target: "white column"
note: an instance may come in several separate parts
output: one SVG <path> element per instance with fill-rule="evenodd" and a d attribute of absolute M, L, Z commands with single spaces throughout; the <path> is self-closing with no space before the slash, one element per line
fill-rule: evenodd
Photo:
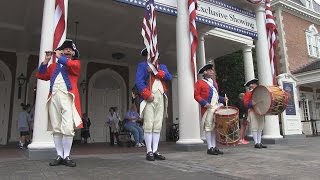
<path fill-rule="evenodd" d="M 250 80 L 255 78 L 254 66 L 253 62 L 252 51 L 252 45 L 246 45 L 242 47 L 243 51 L 243 58 L 244 64 L 245 82 L 246 82 Z M 250 126 L 247 126 L 247 131 L 248 129 L 249 136 L 253 136 L 251 134 Z"/>
<path fill-rule="evenodd" d="M 257 60 L 258 72 L 259 84 L 269 86 L 273 85 L 273 81 L 272 79 L 270 62 L 268 49 L 268 45 L 266 29 L 265 20 L 265 8 L 264 3 L 262 3 L 257 6 L 256 13 L 256 18 L 258 34 L 258 39 L 256 42 L 256 48 Z M 263 138 L 268 139 L 272 139 L 281 138 L 279 124 L 278 116 L 272 115 L 268 115 L 266 116 L 265 117 L 265 125 L 263 133 Z"/>
<path fill-rule="evenodd" d="M 35 109 L 34 129 L 33 136 L 33 142 L 27 147 L 31 150 L 40 149 L 49 149 L 54 148 L 54 145 L 52 136 L 52 132 L 47 131 L 48 119 L 48 112 L 46 108 L 46 104 L 49 91 L 49 81 L 37 80 L 37 91 Z M 44 52 L 48 50 L 52 50 L 54 30 L 54 15 L 55 1 L 49 0 L 45 0 L 44 3 L 42 24 L 41 39 L 40 45 L 39 60 L 39 65 L 44 59 L 45 54 Z M 65 18 L 67 19 L 68 0 L 65 0 Z M 65 33 L 62 38 L 65 39 L 66 33 Z"/>
<path fill-rule="evenodd" d="M 25 96 L 25 87 L 27 84 L 26 80 L 23 85 L 21 87 L 21 97 L 22 98 L 18 99 L 18 93 L 19 87 L 17 78 L 22 74 L 25 76 L 23 77 L 27 77 L 27 68 L 26 66 L 28 58 L 28 54 L 26 53 L 21 52 L 16 54 L 17 56 L 17 60 L 16 73 L 14 77 L 13 78 L 17 79 L 15 80 L 15 84 L 13 84 L 14 88 L 14 95 L 12 119 L 12 124 L 11 128 L 10 139 L 9 141 L 19 141 L 19 132 L 16 125 L 19 113 L 22 111 L 21 103 L 26 103 L 24 102 Z"/>
<path fill-rule="evenodd" d="M 249 81 L 250 80 L 255 78 L 254 67 L 252 53 L 252 45 L 247 45 L 243 46 L 243 56 L 244 64 L 245 78 L 245 82 Z"/>
<path fill-rule="evenodd" d="M 177 17 L 177 29 L 176 33 L 177 39 L 177 62 L 178 84 L 178 88 L 179 114 L 179 139 L 176 144 L 199 144 L 204 142 L 200 138 L 199 115 L 199 108 L 197 102 L 193 99 L 194 89 L 194 83 L 193 74 L 190 63 L 185 63 L 190 61 L 190 48 L 189 25 L 189 17 L 187 5 L 187 0 L 178 0 L 177 3 L 178 14 Z"/>
<path fill-rule="evenodd" d="M 204 38 L 205 34 L 201 34 L 199 37 L 198 41 L 197 58 L 197 70 L 198 70 L 206 64 L 205 46 L 205 40 Z M 201 122 L 202 121 L 199 121 L 200 127 L 200 136 L 202 140 L 205 140 L 205 134 L 203 130 L 203 126 Z M 201 75 L 198 75 L 198 79 L 201 78 L 202 78 Z M 199 114 L 199 118 L 201 118 L 200 112 Z M 200 110 L 200 104 L 199 106 L 199 112 Z"/>

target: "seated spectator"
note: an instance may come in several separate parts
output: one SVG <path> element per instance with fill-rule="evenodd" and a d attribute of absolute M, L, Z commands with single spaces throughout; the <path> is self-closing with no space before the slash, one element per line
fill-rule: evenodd
<path fill-rule="evenodd" d="M 124 129 L 125 129 L 133 134 L 135 143 L 136 145 L 134 146 L 139 147 L 143 147 L 146 145 L 143 143 L 144 137 L 143 130 L 137 123 L 140 119 L 140 117 L 138 113 L 137 112 L 137 108 L 135 104 L 132 104 L 130 109 L 126 114 L 125 118 Z"/>

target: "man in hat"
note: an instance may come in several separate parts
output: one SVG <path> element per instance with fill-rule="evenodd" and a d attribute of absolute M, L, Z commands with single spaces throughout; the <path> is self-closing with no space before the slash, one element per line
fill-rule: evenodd
<path fill-rule="evenodd" d="M 151 67 L 157 69 L 157 73 L 155 75 L 152 71 L 150 65 L 149 66 L 145 59 L 144 61 L 138 64 L 136 75 L 136 86 L 139 93 L 144 100 L 140 104 L 140 114 L 144 121 L 143 125 L 144 133 L 144 137 L 147 151 L 146 160 L 150 161 L 159 160 L 165 160 L 165 157 L 158 152 L 158 146 L 160 138 L 160 134 L 162 127 L 162 123 L 167 114 L 167 100 L 166 93 L 167 91 L 166 82 L 172 80 L 172 77 L 167 68 L 164 64 L 161 64 L 157 67 Z M 145 57 L 148 55 L 147 49 L 141 50 L 141 55 Z"/>
<path fill-rule="evenodd" d="M 76 164 L 70 157 L 70 151 L 72 146 L 73 138 L 75 133 L 74 128 L 82 128 L 81 111 L 80 99 L 77 84 L 80 73 L 80 62 L 77 58 L 79 57 L 79 53 L 75 45 L 72 40 L 65 40 L 63 44 L 53 52 L 46 52 L 45 59 L 41 64 L 36 75 L 38 79 L 50 81 L 50 89 L 48 97 L 47 106 L 49 123 L 48 124 L 48 130 L 52 130 L 55 147 L 57 152 L 57 156 L 55 160 L 48 165 L 53 166 L 57 166 L 61 164 L 75 168 Z M 53 53 L 58 60 L 53 60 L 52 64 L 48 65 Z"/>
<path fill-rule="evenodd" d="M 219 96 L 218 91 L 218 86 L 215 80 L 214 81 L 215 76 L 215 72 L 212 64 L 207 64 L 199 70 L 198 74 L 203 74 L 203 79 L 197 81 L 195 85 L 194 96 L 195 100 L 201 105 L 201 115 L 202 117 L 201 122 L 203 125 L 203 130 L 205 131 L 205 135 L 208 147 L 207 154 L 214 155 L 223 154 L 223 152 L 219 150 L 216 146 L 216 139 L 215 124 L 214 113 L 224 102 L 228 100 L 228 98 Z"/>
<path fill-rule="evenodd" d="M 267 146 L 266 146 L 261 143 L 262 131 L 264 127 L 264 116 L 261 116 L 257 114 L 253 111 L 253 107 L 255 103 L 252 99 L 252 93 L 254 89 L 258 86 L 258 79 L 254 78 L 254 79 L 248 81 L 243 85 L 246 87 L 248 87 L 248 91 L 245 93 L 244 100 L 244 104 L 248 109 L 248 120 L 250 123 L 250 127 L 252 132 L 253 138 L 255 144 L 254 147 L 257 148 L 261 149 L 262 148 L 267 148 Z"/>

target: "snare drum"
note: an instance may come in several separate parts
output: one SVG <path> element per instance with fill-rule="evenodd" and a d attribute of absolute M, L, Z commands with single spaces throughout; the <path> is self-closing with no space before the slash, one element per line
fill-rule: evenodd
<path fill-rule="evenodd" d="M 217 141 L 222 144 L 234 144 L 238 142 L 240 138 L 239 123 L 239 112 L 238 108 L 229 106 L 227 107 L 220 107 L 215 113 L 215 119 L 216 117 L 215 125 L 217 136 Z"/>
<path fill-rule="evenodd" d="M 285 91 L 276 86 L 267 86 L 259 85 L 253 90 L 252 94 L 253 108 L 254 112 L 260 115 L 267 115 L 265 114 L 277 115 L 281 113 L 286 109 L 288 101 L 288 97 Z"/>

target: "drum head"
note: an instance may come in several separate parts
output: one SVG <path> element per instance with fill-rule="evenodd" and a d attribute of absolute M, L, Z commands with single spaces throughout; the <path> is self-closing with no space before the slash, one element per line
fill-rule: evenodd
<path fill-rule="evenodd" d="M 253 108 L 256 113 L 260 115 L 266 115 L 269 110 L 271 106 L 272 101 L 272 97 L 271 93 L 267 87 L 260 85 L 256 87 L 253 92 L 252 97 L 253 104 Z"/>
<path fill-rule="evenodd" d="M 223 116 L 227 116 L 237 114 L 238 112 L 237 108 L 233 107 L 231 107 L 229 106 L 228 108 L 224 107 L 219 108 L 215 113 L 215 114 Z"/>

